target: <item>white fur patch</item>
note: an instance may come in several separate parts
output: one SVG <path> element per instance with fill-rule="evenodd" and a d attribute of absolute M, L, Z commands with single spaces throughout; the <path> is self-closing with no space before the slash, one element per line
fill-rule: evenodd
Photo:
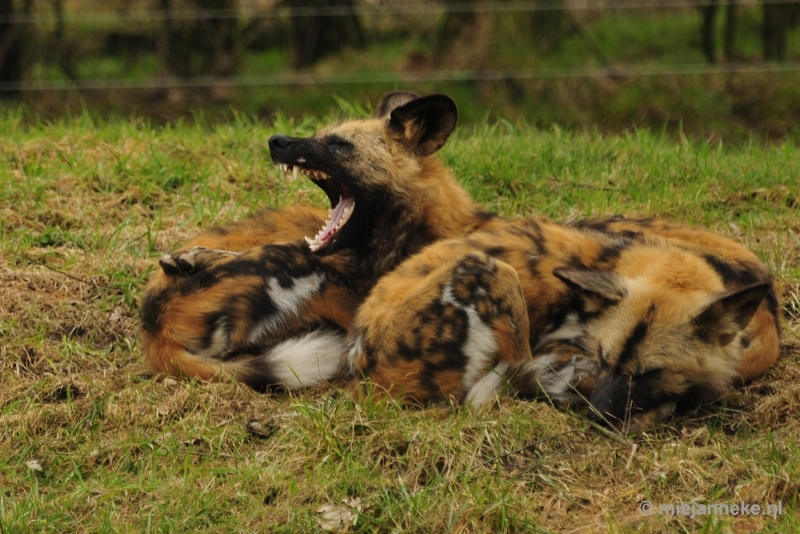
<path fill-rule="evenodd" d="M 249 343 L 257 344 L 264 334 L 274 332 L 284 324 L 287 318 L 297 314 L 301 306 L 311 295 L 318 292 L 325 278 L 320 272 L 308 276 L 294 279 L 291 288 L 283 288 L 276 278 L 271 278 L 268 283 L 268 295 L 277 309 L 275 313 L 266 318 L 253 328 L 248 338 Z"/>
<path fill-rule="evenodd" d="M 482 377 L 470 388 L 464 401 L 464 404 L 469 405 L 474 409 L 476 409 L 493 399 L 506 382 L 506 377 L 509 367 L 508 363 L 500 363 Z"/>
<path fill-rule="evenodd" d="M 289 390 L 314 386 L 335 378 L 339 367 L 344 347 L 344 334 L 327 330 L 322 331 L 317 330 L 300 337 L 294 338 L 280 343 L 270 349 L 268 353 L 260 357 L 258 364 L 267 367 L 277 382 L 283 385 Z"/>
<path fill-rule="evenodd" d="M 355 360 L 358 355 L 363 351 L 363 345 L 361 336 L 357 336 L 355 340 L 350 343 L 349 349 L 347 355 L 347 360 L 350 372 L 355 375 Z"/>
<path fill-rule="evenodd" d="M 574 365 L 567 365 L 557 371 L 553 365 L 560 357 L 555 354 L 544 354 L 542 355 L 537 355 L 533 361 L 524 364 L 524 370 L 533 372 L 542 391 L 545 396 L 555 402 L 566 402 L 569 398 L 571 391 L 571 386 L 576 370 Z"/>
<path fill-rule="evenodd" d="M 474 305 L 465 306 L 457 301 L 454 296 L 452 287 L 448 285 L 444 290 L 441 299 L 442 304 L 452 305 L 466 313 L 468 318 L 468 330 L 467 337 L 463 347 L 463 351 L 468 360 L 466 366 L 463 379 L 463 383 L 466 388 L 471 388 L 482 374 L 486 372 L 498 350 L 498 346 L 490 326 L 482 321 Z"/>
<path fill-rule="evenodd" d="M 565 318 L 560 327 L 552 332 L 546 335 L 546 340 L 571 340 L 579 338 L 583 336 L 586 328 L 586 324 L 581 322 L 577 313 L 570 313 Z"/>
<path fill-rule="evenodd" d="M 312 294 L 318 291 L 325 276 L 320 273 L 316 273 L 305 277 L 295 279 L 291 288 L 283 288 L 275 278 L 270 279 L 268 284 L 270 297 L 278 308 L 285 312 L 296 311 L 300 302 L 304 301 Z"/>
<path fill-rule="evenodd" d="M 600 373 L 600 364 L 597 360 L 585 355 L 577 354 L 571 358 L 571 364 L 574 368 L 574 379 L 581 379 L 590 376 L 597 377 Z"/>
<path fill-rule="evenodd" d="M 222 355 L 228 352 L 230 343 L 230 337 L 227 319 L 224 316 L 216 321 L 210 343 L 204 350 L 194 353 L 194 356 L 201 358 L 218 358 Z"/>

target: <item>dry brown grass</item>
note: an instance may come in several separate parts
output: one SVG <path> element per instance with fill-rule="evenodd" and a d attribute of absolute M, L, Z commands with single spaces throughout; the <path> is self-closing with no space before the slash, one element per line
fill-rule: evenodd
<path fill-rule="evenodd" d="M 142 362 L 137 340 L 139 294 L 155 256 L 187 239 L 199 224 L 242 215 L 248 202 L 287 203 L 311 195 L 304 185 L 278 190 L 257 140 L 267 135 L 259 126 L 241 126 L 243 132 L 197 130 L 155 131 L 123 125 L 99 127 L 99 133 L 80 125 L 18 132 L 0 165 L 3 244 L 0 265 L 0 522 L 3 532 L 194 531 L 292 531 L 319 528 L 323 505 L 335 505 L 342 513 L 343 529 L 369 531 L 526 531 L 536 528 L 561 532 L 612 531 L 665 532 L 703 530 L 711 532 L 790 531 L 798 529 L 797 496 L 800 489 L 800 281 L 796 263 L 800 253 L 797 222 L 781 211 L 768 213 L 741 234 L 775 268 L 784 305 L 785 332 L 782 359 L 765 377 L 696 412 L 683 413 L 658 430 L 635 439 L 635 448 L 596 432 L 580 414 L 509 399 L 477 414 L 456 410 L 408 410 L 379 400 L 358 406 L 334 394 L 335 385 L 289 395 L 259 395 L 234 384 L 204 384 L 151 375 Z M 642 500 L 660 503 L 782 504 L 783 516 L 695 517 L 642 516 L 637 507 Z M 159 180 L 188 171 L 191 180 L 165 189 Z M 619 151 L 637 165 L 633 146 Z M 750 164 L 757 167 L 766 156 L 757 153 Z M 614 211 L 633 211 L 635 206 L 619 204 Z M 248 421 L 258 420 L 257 433 L 248 429 Z M 569 176 L 564 179 L 583 183 L 589 178 Z M 720 230 L 735 234 L 732 226 L 720 224 Z M 561 150 L 582 150 L 564 142 Z M 267 176 L 255 181 L 256 168 Z"/>

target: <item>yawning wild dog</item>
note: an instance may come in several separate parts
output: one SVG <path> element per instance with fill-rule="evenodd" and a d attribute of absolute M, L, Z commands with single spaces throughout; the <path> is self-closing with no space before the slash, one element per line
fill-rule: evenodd
<path fill-rule="evenodd" d="M 344 336 L 356 309 L 378 279 L 408 257 L 437 240 L 469 233 L 500 221 L 478 208 L 435 155 L 456 126 L 457 114 L 453 100 L 440 94 L 426 97 L 400 92 L 387 95 L 372 119 L 347 121 L 324 129 L 307 139 L 273 135 L 268 142 L 274 163 L 285 171 L 305 174 L 327 194 L 332 204 L 328 213 L 308 208 L 273 210 L 200 236 L 182 249 L 159 260 L 163 271 L 156 274 L 145 290 L 142 309 L 142 339 L 146 357 L 154 369 L 178 375 L 207 379 L 233 376 L 260 391 L 273 386 L 297 387 L 310 386 L 333 377 L 339 365 Z"/>

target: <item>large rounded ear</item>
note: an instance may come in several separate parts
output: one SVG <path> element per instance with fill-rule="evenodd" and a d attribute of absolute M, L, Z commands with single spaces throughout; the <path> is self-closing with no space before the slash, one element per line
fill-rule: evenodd
<path fill-rule="evenodd" d="M 566 284 L 572 292 L 581 298 L 587 312 L 594 312 L 599 311 L 611 304 L 618 302 L 627 295 L 624 279 L 616 273 L 609 271 L 585 270 L 562 268 L 556 268 L 553 272 L 554 276 Z"/>
<path fill-rule="evenodd" d="M 442 147 L 457 125 L 458 111 L 455 102 L 448 96 L 441 94 L 435 94 L 414 99 L 392 110 L 387 127 L 390 135 L 395 139 L 404 144 L 415 154 L 421 156 L 431 155 Z"/>
<path fill-rule="evenodd" d="M 406 91 L 399 91 L 395 92 L 392 92 L 385 95 L 375 112 L 374 118 L 380 118 L 387 117 L 396 108 L 404 105 L 413 100 L 419 98 L 419 95 L 415 93 Z"/>
<path fill-rule="evenodd" d="M 770 283 L 761 283 L 741 288 L 732 289 L 716 295 L 692 321 L 693 326 L 699 337 L 710 343 L 716 343 L 723 347 L 731 342 L 739 332 L 747 326 L 771 287 Z"/>

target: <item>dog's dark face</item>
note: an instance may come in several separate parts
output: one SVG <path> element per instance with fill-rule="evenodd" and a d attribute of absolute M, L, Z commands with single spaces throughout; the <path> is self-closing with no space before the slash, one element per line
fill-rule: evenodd
<path fill-rule="evenodd" d="M 349 248 L 360 250 L 404 246 L 398 239 L 420 225 L 430 207 L 424 200 L 431 196 L 432 182 L 439 178 L 438 167 L 427 158 L 444 144 L 457 123 L 457 109 L 453 100 L 444 95 L 418 96 L 412 93 L 399 92 L 386 95 L 372 119 L 352 120 L 325 128 L 308 138 L 295 138 L 279 135 L 270 138 L 269 145 L 273 162 L 285 172 L 304 174 L 325 192 L 331 204 L 328 220 L 315 236 L 307 236 L 306 241 L 313 252 L 324 255 Z"/>
<path fill-rule="evenodd" d="M 634 414 L 653 410 L 666 403 L 703 400 L 717 396 L 734 382 L 741 352 L 749 343 L 744 331 L 770 287 L 766 283 L 725 291 L 716 275 L 696 257 L 677 253 L 659 265 L 636 265 L 636 260 L 624 269 L 632 273 L 647 273 L 647 276 L 626 276 L 616 272 L 560 270 L 554 273 L 584 300 L 584 309 L 591 312 L 582 341 L 599 363 L 600 372 L 590 398 L 590 418 L 621 426 Z"/>

